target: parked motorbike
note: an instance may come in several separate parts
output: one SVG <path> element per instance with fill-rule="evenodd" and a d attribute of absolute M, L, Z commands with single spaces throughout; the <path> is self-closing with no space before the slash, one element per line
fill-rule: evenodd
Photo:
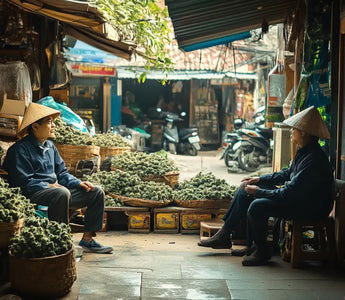
<path fill-rule="evenodd" d="M 226 134 L 224 138 L 221 159 L 224 159 L 226 166 L 231 170 L 237 170 L 240 168 L 250 172 L 254 171 L 265 162 L 269 164 L 272 159 L 273 145 L 273 134 L 272 129 L 263 127 L 265 122 L 263 109 L 259 109 L 257 112 L 254 123 L 248 123 L 241 119 L 234 120 L 234 125 L 235 131 Z"/>
<path fill-rule="evenodd" d="M 240 168 L 246 171 L 252 172 L 256 170 L 259 166 L 263 164 L 267 164 L 271 163 L 272 159 L 273 147 L 273 133 L 271 128 L 258 128 L 255 130 L 241 129 L 242 137 L 233 147 L 234 154 L 232 163 L 236 166 L 237 162 Z"/>
<path fill-rule="evenodd" d="M 162 142 L 162 146 L 163 150 L 168 151 L 175 154 L 177 153 L 181 154 L 185 154 L 195 156 L 197 155 L 200 148 L 200 140 L 197 128 L 178 128 L 177 123 L 184 120 L 178 115 L 174 113 L 161 111 L 161 116 L 165 119 L 166 123 L 163 127 Z M 186 113 L 181 113 L 182 118 Z"/>

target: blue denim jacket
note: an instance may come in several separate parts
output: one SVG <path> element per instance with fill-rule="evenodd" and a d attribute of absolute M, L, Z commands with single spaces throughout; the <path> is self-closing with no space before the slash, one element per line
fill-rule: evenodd
<path fill-rule="evenodd" d="M 3 167 L 8 173 L 8 178 L 10 186 L 15 187 L 20 187 L 24 195 L 28 197 L 32 196 L 37 191 L 48 188 L 48 185 L 57 182 L 68 189 L 80 187 L 80 181 L 68 172 L 65 164 L 52 141 L 48 140 L 43 144 L 38 141 L 34 135 L 28 135 L 11 146 L 8 150 L 4 162 Z"/>

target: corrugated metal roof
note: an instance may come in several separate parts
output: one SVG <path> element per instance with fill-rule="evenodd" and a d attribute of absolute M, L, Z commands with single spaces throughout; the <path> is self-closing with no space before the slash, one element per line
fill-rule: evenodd
<path fill-rule="evenodd" d="M 196 71 L 190 70 L 176 70 L 169 73 L 167 79 L 170 80 L 180 80 L 203 79 L 222 79 L 226 77 L 236 78 L 241 79 L 257 79 L 257 73 L 246 73 L 224 72 L 215 72 L 204 70 Z M 139 77 L 141 73 L 146 70 L 137 67 L 136 72 L 131 71 L 125 68 L 117 67 L 117 77 L 121 79 L 134 79 Z M 149 70 L 146 76 L 146 79 L 162 80 L 167 77 L 163 72 L 156 70 Z"/>
<path fill-rule="evenodd" d="M 279 23 L 284 21 L 288 15 L 293 13 L 297 5 L 297 0 L 165 0 L 168 7 L 170 17 L 173 23 L 175 35 L 180 48 L 210 40 L 220 38 L 254 29 L 261 27 L 264 20 L 270 25 Z"/>

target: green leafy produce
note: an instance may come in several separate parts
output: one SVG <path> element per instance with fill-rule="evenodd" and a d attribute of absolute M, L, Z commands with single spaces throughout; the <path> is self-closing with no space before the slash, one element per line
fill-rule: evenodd
<path fill-rule="evenodd" d="M 10 253 L 16 257 L 32 258 L 47 257 L 63 254 L 72 248 L 72 241 L 70 228 L 67 224 L 50 221 L 46 218 L 30 217 L 25 220 L 22 230 L 11 239 L 11 243 L 9 247 Z"/>
<path fill-rule="evenodd" d="M 29 199 L 22 195 L 19 188 L 9 188 L 9 185 L 0 177 L 0 222 L 13 222 L 26 216 L 34 215 L 35 211 L 34 208 L 34 204 L 31 203 Z"/>
<path fill-rule="evenodd" d="M 57 117 L 54 121 L 55 125 L 56 125 L 54 142 L 58 144 L 79 145 L 93 145 L 93 142 L 91 136 L 87 133 L 85 133 L 79 130 L 72 126 L 68 126 L 62 119 L 61 117 Z"/>
<path fill-rule="evenodd" d="M 124 206 L 123 200 L 122 202 L 120 199 L 111 197 L 112 196 L 106 195 L 105 196 L 105 207 L 119 207 Z"/>
<path fill-rule="evenodd" d="M 160 201 L 165 203 L 169 203 L 173 198 L 173 192 L 171 188 L 167 185 L 163 183 L 159 183 L 150 181 L 143 181 L 136 175 L 131 174 L 120 170 L 110 171 L 111 172 L 102 171 L 85 177 L 86 180 L 93 182 L 100 185 L 107 192 L 122 196 L 134 198 L 153 200 Z"/>
<path fill-rule="evenodd" d="M 235 192 L 238 186 L 233 185 L 229 185 L 225 180 L 221 179 L 217 179 L 211 172 L 205 173 L 200 172 L 195 176 L 180 183 L 174 192 L 175 199 L 184 200 L 190 200 L 207 199 L 216 200 L 225 199 L 229 199 L 233 198 Z"/>
<path fill-rule="evenodd" d="M 0 159 L 5 152 L 4 149 L 0 146 Z"/>
<path fill-rule="evenodd" d="M 102 134 L 96 134 L 96 135 L 92 137 L 93 143 L 95 145 L 102 147 L 131 147 L 131 144 L 126 141 L 122 136 L 118 134 L 108 133 L 104 133 Z"/>
<path fill-rule="evenodd" d="M 163 175 L 169 172 L 178 171 L 178 168 L 174 164 L 174 163 L 161 155 L 154 153 L 148 154 L 141 152 L 127 152 L 113 157 L 111 161 L 112 167 L 121 169 L 131 174 L 136 174 L 141 178 L 145 178 L 151 175 Z"/>

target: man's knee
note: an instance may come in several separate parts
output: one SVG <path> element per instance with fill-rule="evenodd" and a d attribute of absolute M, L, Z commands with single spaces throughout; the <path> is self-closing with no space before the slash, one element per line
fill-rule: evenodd
<path fill-rule="evenodd" d="M 70 200 L 71 196 L 71 195 L 70 191 L 66 188 L 62 186 L 60 187 L 54 187 L 54 191 L 55 195 L 56 198 L 61 199 L 68 201 Z"/>
<path fill-rule="evenodd" d="M 265 201 L 258 201 L 258 199 L 256 199 L 249 205 L 247 213 L 248 217 L 251 217 L 260 215 L 264 214 L 266 210 L 266 206 L 264 202 Z"/>

